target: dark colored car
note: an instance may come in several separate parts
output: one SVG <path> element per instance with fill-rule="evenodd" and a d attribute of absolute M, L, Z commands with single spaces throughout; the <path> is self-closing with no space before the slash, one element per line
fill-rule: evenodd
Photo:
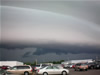
<path fill-rule="evenodd" d="M 100 64 L 95 64 L 94 68 L 96 69 L 100 69 Z"/>
<path fill-rule="evenodd" d="M 88 63 L 88 69 L 94 69 L 96 64 L 94 63 Z"/>
<path fill-rule="evenodd" d="M 94 68 L 96 69 L 100 69 L 100 61 L 96 61 L 95 64 Z"/>

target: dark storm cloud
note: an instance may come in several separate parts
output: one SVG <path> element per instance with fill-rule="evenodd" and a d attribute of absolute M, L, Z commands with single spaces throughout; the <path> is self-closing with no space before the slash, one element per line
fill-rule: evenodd
<path fill-rule="evenodd" d="M 18 44 L 6 43 L 7 44 L 0 43 L 0 48 L 10 49 L 14 49 L 18 48 L 22 49 L 28 47 L 28 46 L 23 44 L 22 46 L 22 44 Z"/>
<path fill-rule="evenodd" d="M 27 53 L 24 53 L 23 57 L 27 57 L 31 55 L 42 55 L 50 53 L 56 53 L 57 55 L 64 54 L 69 54 L 67 53 L 75 54 L 86 53 L 91 54 L 95 53 L 96 54 L 100 54 L 100 47 L 95 45 L 96 46 L 92 45 L 81 45 L 83 44 L 77 45 L 78 44 L 74 45 L 76 44 L 71 45 L 73 44 L 66 44 L 54 43 L 50 43 L 48 44 L 39 44 L 35 45 L 37 44 L 27 45 L 13 45 L 15 44 L 11 45 L 11 43 L 9 47 L 9 45 L 3 45 L 2 48 L 4 48 L 8 50 L 9 52 L 10 49 L 14 50 L 18 49 L 23 50 L 26 48 L 36 48 L 36 51 L 32 53 L 30 52 L 32 51 L 25 52 Z"/>
<path fill-rule="evenodd" d="M 56 48 L 40 48 L 36 50 L 37 51 L 32 54 L 35 55 L 41 55 L 49 53 L 54 53 L 58 54 L 58 55 L 63 53 L 64 54 L 72 53 L 73 54 L 87 53 L 89 54 L 90 53 L 95 53 L 100 54 L 100 48 L 88 46 L 77 46 L 71 45 L 67 45 L 64 49 L 63 47 L 59 48 L 55 47 Z"/>
<path fill-rule="evenodd" d="M 31 51 L 29 51 L 25 53 L 22 57 L 25 57 L 23 58 L 28 57 L 29 57 L 29 56 L 31 53 Z"/>
<path fill-rule="evenodd" d="M 72 59 L 88 59 L 93 58 L 94 60 L 96 56 L 99 56 L 100 58 L 100 54 L 98 54 L 92 53 L 94 54 L 90 53 L 91 54 L 86 53 L 74 54 L 70 53 L 66 54 L 62 53 L 63 54 L 49 53 L 41 55 L 36 55 L 32 54 L 38 49 L 36 48 L 31 48 L 17 49 L 19 48 L 15 49 L 10 49 L 8 52 L 8 49 L 0 48 L 1 51 L 2 49 L 2 56 L 1 60 L 3 61 L 6 60 L 7 61 L 9 60 L 13 61 L 11 60 L 15 61 L 19 60 L 18 61 L 28 62 L 32 62 L 36 60 L 37 58 L 38 62 L 44 62 L 53 61 L 58 60 L 56 61 L 63 60 L 68 60 L 69 57 L 70 61 Z M 29 53 L 28 54 L 28 55 L 25 54 Z M 24 56 L 26 57 L 23 57 Z"/>

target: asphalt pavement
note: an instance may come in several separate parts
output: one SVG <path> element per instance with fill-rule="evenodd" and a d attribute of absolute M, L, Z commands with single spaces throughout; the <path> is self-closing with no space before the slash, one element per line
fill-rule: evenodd
<path fill-rule="evenodd" d="M 70 74 L 68 75 L 100 75 L 100 69 L 96 70 L 94 69 L 86 71 L 74 71 L 74 69 L 68 69 L 70 70 Z"/>
<path fill-rule="evenodd" d="M 100 69 L 96 70 L 97 69 L 94 69 L 86 71 L 74 71 L 74 69 L 69 69 L 70 73 L 69 75 L 100 75 Z M 13 75 L 19 75 L 17 74 L 10 74 Z M 32 75 L 36 75 L 34 72 Z"/>

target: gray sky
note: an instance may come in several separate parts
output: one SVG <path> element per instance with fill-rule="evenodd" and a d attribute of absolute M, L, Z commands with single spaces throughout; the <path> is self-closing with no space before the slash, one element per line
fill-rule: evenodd
<path fill-rule="evenodd" d="M 72 56 L 71 60 L 72 59 L 77 59 L 80 56 L 80 58 L 94 58 L 95 56 L 99 56 L 100 52 L 100 6 L 100 1 L 23 1 L 13 0 L 15 1 L 7 0 L 2 0 L 1 3 L 1 38 L 0 36 L 1 46 L 2 54 L 7 54 L 7 51 L 10 51 L 8 52 L 9 54 L 16 53 L 14 58 L 13 55 L 9 56 L 9 57 L 1 55 L 2 56 L 2 60 L 18 60 L 29 61 L 37 59 L 42 62 L 39 58 L 41 55 L 43 59 L 45 55 L 46 56 L 51 60 L 57 59 L 61 60 L 62 59 L 66 60 L 68 59 L 63 57 L 67 56 L 65 57 L 69 56 L 67 55 Z M 88 56 L 86 57 L 82 57 L 81 54 L 86 55 Z M 47 59 L 46 57 L 43 61 L 47 61 Z M 53 59 L 51 56 L 51 55 L 55 57 Z M 31 57 L 35 57 L 33 59 L 29 58 Z M 75 57 L 76 55 L 76 58 L 73 58 Z M 19 55 L 18 57 L 16 56 Z"/>

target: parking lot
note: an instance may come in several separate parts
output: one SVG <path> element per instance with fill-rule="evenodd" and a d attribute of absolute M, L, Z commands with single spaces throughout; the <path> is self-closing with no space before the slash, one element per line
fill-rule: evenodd
<path fill-rule="evenodd" d="M 69 69 L 70 73 L 69 75 L 100 75 L 100 69 L 96 70 L 95 69 L 86 71 L 74 71 L 74 69 Z M 36 75 L 34 72 L 33 75 Z M 13 75 L 15 74 L 10 74 Z M 17 73 L 16 75 L 18 75 Z"/>
<path fill-rule="evenodd" d="M 69 75 L 100 75 L 100 69 L 96 70 L 96 69 L 85 71 L 74 71 L 74 69 L 69 69 L 70 73 Z M 33 75 L 36 75 L 34 72 Z"/>
<path fill-rule="evenodd" d="M 95 70 L 94 68 L 94 70 L 82 71 L 74 71 L 74 69 L 69 69 L 70 71 L 70 75 L 100 75 L 100 68 L 99 70 Z"/>

